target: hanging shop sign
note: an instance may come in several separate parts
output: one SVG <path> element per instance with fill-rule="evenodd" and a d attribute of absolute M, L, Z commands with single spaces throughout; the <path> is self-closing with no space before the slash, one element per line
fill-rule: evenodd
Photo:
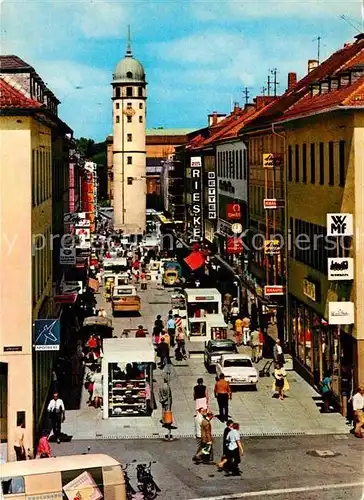
<path fill-rule="evenodd" d="M 353 258 L 328 258 L 328 280 L 332 281 L 339 280 L 337 281 L 344 280 L 354 280 L 354 263 Z"/>
<path fill-rule="evenodd" d="M 283 166 L 283 155 L 279 153 L 265 153 L 267 154 L 263 154 L 263 167 L 266 168 L 272 168 L 279 167 Z"/>
<path fill-rule="evenodd" d="M 239 203 L 228 203 L 226 209 L 227 219 L 230 220 L 240 220 L 241 218 L 241 208 Z"/>
<path fill-rule="evenodd" d="M 238 223 L 233 223 L 231 227 L 231 231 L 235 234 L 238 234 L 242 232 L 243 230 L 243 228 L 242 224 Z"/>
<path fill-rule="evenodd" d="M 69 247 L 67 248 L 60 248 L 60 255 L 59 259 L 61 265 L 72 265 L 76 264 L 76 248 L 74 247 Z"/>
<path fill-rule="evenodd" d="M 64 223 L 67 224 L 77 224 L 82 220 L 86 219 L 86 213 L 84 212 L 71 212 L 69 213 L 64 213 Z"/>
<path fill-rule="evenodd" d="M 311 299 L 312 301 L 316 302 L 318 298 L 318 291 L 316 283 L 313 282 L 307 279 L 303 279 L 303 294 L 307 297 Z"/>
<path fill-rule="evenodd" d="M 353 236 L 353 215 L 348 213 L 327 213 L 327 236 Z"/>
<path fill-rule="evenodd" d="M 234 237 L 229 237 L 227 238 L 227 242 L 226 253 L 228 254 L 232 254 L 239 255 L 243 253 L 244 246 L 241 238 L 239 238 L 232 236 Z"/>
<path fill-rule="evenodd" d="M 76 227 L 75 230 L 75 235 L 77 239 L 76 247 L 82 249 L 86 249 L 91 248 L 90 232 L 90 228 L 88 227 Z"/>
<path fill-rule="evenodd" d="M 201 176 L 202 178 L 202 173 L 201 169 L 202 163 L 201 157 L 191 157 L 191 172 L 192 190 L 191 194 L 192 198 L 192 218 L 191 222 L 193 235 L 193 239 L 198 241 L 202 239 L 202 192 L 201 194 L 202 187 Z"/>
<path fill-rule="evenodd" d="M 268 255 L 276 255 L 280 254 L 281 247 L 281 243 L 280 240 L 274 239 L 272 240 L 265 240 L 265 246 L 264 244 L 265 254 Z"/>
<path fill-rule="evenodd" d="M 60 321 L 57 319 L 39 319 L 35 321 L 35 339 L 34 346 L 36 351 L 52 351 L 60 349 Z"/>
<path fill-rule="evenodd" d="M 65 294 L 61 294 L 54 296 L 54 303 L 59 304 L 64 304 L 71 305 L 75 303 L 77 299 L 78 294 L 76 293 L 67 293 Z"/>
<path fill-rule="evenodd" d="M 271 285 L 273 286 L 267 285 L 269 286 L 264 286 L 264 295 L 266 296 L 279 295 L 283 295 L 284 293 L 284 287 L 279 285 Z"/>
<path fill-rule="evenodd" d="M 354 323 L 354 302 L 329 302 L 328 307 L 329 321 L 328 321 L 330 325 L 348 325 Z"/>
<path fill-rule="evenodd" d="M 211 220 L 215 220 L 216 218 L 217 207 L 216 198 L 216 174 L 213 170 L 213 172 L 208 172 L 208 219 Z"/>
<path fill-rule="evenodd" d="M 264 209 L 272 209 L 283 208 L 285 205 L 284 200 L 276 199 L 272 198 L 274 199 L 264 199 Z"/>
<path fill-rule="evenodd" d="M 202 166 L 202 158 L 200 157 L 191 157 L 190 164 L 191 168 L 197 167 L 201 168 Z"/>

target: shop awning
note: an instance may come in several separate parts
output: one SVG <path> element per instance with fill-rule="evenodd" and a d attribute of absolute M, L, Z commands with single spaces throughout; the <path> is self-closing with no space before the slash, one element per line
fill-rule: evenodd
<path fill-rule="evenodd" d="M 70 294 L 66 294 L 58 295 L 54 296 L 54 302 L 57 304 L 73 304 L 76 302 L 78 293 L 68 293 Z"/>
<path fill-rule="evenodd" d="M 109 318 L 100 317 L 96 316 L 89 316 L 91 317 L 86 317 L 83 322 L 83 327 L 94 326 L 104 326 L 110 328 L 112 328 L 112 320 Z"/>
<path fill-rule="evenodd" d="M 155 352 L 151 338 L 113 338 L 111 339 L 104 339 L 103 344 L 103 362 L 110 363 L 129 363 L 138 362 L 155 363 Z"/>

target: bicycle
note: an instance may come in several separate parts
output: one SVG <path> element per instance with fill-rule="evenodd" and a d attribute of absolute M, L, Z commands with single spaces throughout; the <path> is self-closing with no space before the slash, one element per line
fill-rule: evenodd
<path fill-rule="evenodd" d="M 143 494 L 145 500 L 154 500 L 161 491 L 160 489 L 154 480 L 151 469 L 152 462 L 149 462 L 149 465 L 145 464 L 137 464 L 137 484 L 138 488 Z"/>

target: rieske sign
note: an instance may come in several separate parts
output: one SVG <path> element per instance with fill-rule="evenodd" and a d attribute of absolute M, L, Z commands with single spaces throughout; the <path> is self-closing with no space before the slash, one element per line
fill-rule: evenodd
<path fill-rule="evenodd" d="M 353 236 L 353 218 L 352 214 L 344 213 L 327 213 L 327 236 Z"/>
<path fill-rule="evenodd" d="M 191 170 L 192 192 L 192 217 L 193 239 L 198 240 L 202 239 L 202 200 L 201 187 L 202 189 L 201 176 L 202 175 L 201 168 L 202 162 L 200 157 L 191 157 Z"/>
<path fill-rule="evenodd" d="M 208 220 L 212 220 L 216 219 L 216 173 L 214 172 L 208 172 Z"/>
<path fill-rule="evenodd" d="M 331 325 L 348 325 L 354 323 L 354 302 L 329 302 L 328 306 L 329 312 L 329 319 L 328 323 Z"/>
<path fill-rule="evenodd" d="M 328 280 L 332 281 L 339 280 L 354 280 L 354 267 L 353 258 L 328 258 Z"/>

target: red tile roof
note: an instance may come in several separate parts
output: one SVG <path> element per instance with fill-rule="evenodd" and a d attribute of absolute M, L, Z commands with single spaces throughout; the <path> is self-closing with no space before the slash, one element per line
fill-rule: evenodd
<path fill-rule="evenodd" d="M 346 45 L 341 49 L 332 54 L 329 58 L 309 73 L 303 78 L 291 89 L 287 91 L 271 105 L 266 107 L 266 111 L 249 124 L 249 129 L 259 128 L 279 119 L 288 109 L 303 98 L 308 92 L 311 84 L 327 79 L 330 76 L 361 63 L 364 57 L 364 39 L 358 39 L 356 42 Z"/>
<path fill-rule="evenodd" d="M 5 72 L 11 70 L 17 70 L 34 71 L 34 69 L 27 63 L 15 55 L 2 55 L 4 56 L 0 56 L 0 72 L 4 71 Z"/>
<path fill-rule="evenodd" d="M 37 109 L 42 107 L 42 104 L 34 100 L 27 97 L 19 91 L 0 78 L 0 110 L 9 109 Z"/>
<path fill-rule="evenodd" d="M 287 119 L 302 117 L 317 112 L 327 110 L 334 107 L 341 106 L 364 106 L 364 75 L 351 85 L 332 91 L 326 92 L 322 94 L 311 95 L 310 93 L 306 94 L 303 98 L 288 109 L 278 121 L 284 121 Z"/>

